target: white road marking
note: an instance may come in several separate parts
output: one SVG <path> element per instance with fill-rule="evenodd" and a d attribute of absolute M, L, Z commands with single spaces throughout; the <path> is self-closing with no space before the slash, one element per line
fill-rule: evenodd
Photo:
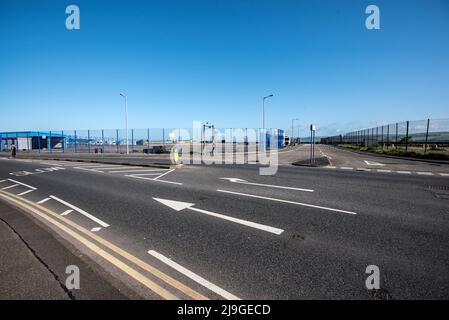
<path fill-rule="evenodd" d="M 266 184 L 254 183 L 248 182 L 248 181 L 236 178 L 221 178 L 219 179 L 227 180 L 234 183 L 250 185 L 268 187 L 275 188 L 292 190 L 308 192 L 313 192 L 315 191 L 311 189 L 307 189 L 301 188 L 291 187 L 275 185 Z"/>
<path fill-rule="evenodd" d="M 78 167 L 74 167 L 75 169 L 86 170 L 84 171 L 98 172 L 103 173 L 104 171 L 95 170 L 94 168 L 90 168 Z"/>
<path fill-rule="evenodd" d="M 15 184 L 2 188 L 2 190 L 6 190 L 19 186 L 19 184 Z"/>
<path fill-rule="evenodd" d="M 50 198 L 47 198 L 43 199 L 37 202 L 38 204 L 42 204 L 52 199 Z"/>
<path fill-rule="evenodd" d="M 355 170 L 359 171 L 363 171 L 370 172 L 371 170 L 372 169 L 362 168 L 358 168 Z"/>
<path fill-rule="evenodd" d="M 108 171 L 108 173 L 131 173 L 148 172 L 156 172 L 155 175 L 159 174 L 161 170 L 149 169 L 148 170 L 144 169 L 145 170 L 126 170 L 112 171 Z"/>
<path fill-rule="evenodd" d="M 32 189 L 31 189 L 29 190 L 28 190 L 18 194 L 18 196 L 22 196 L 31 192 L 36 191 Z"/>
<path fill-rule="evenodd" d="M 331 169 L 335 169 L 338 167 L 332 166 L 327 166 L 325 168 Z"/>
<path fill-rule="evenodd" d="M 99 227 L 95 227 L 90 230 L 93 232 L 97 232 L 101 230 L 103 228 Z"/>
<path fill-rule="evenodd" d="M 153 250 L 149 250 L 147 253 L 168 265 L 177 271 L 181 273 L 194 281 L 205 287 L 228 300 L 239 300 L 241 299 L 232 294 L 210 282 L 182 266 L 178 264 L 172 260 Z"/>
<path fill-rule="evenodd" d="M 346 170 L 353 170 L 353 168 L 351 167 L 342 167 L 339 169 Z"/>
<path fill-rule="evenodd" d="M 365 160 L 364 161 L 367 165 L 374 166 L 384 166 L 384 164 L 377 162 L 373 161 L 369 161 Z"/>
<path fill-rule="evenodd" d="M 72 212 L 74 211 L 72 209 L 68 209 L 70 210 L 67 210 L 62 213 L 61 212 L 61 216 L 63 216 L 67 215 Z"/>
<path fill-rule="evenodd" d="M 390 173 L 393 171 L 391 170 L 386 170 L 378 169 L 377 172 L 382 173 Z"/>
<path fill-rule="evenodd" d="M 430 172 L 417 172 L 418 175 L 424 175 L 431 176 L 434 174 Z"/>
<path fill-rule="evenodd" d="M 114 165 L 112 166 L 106 166 L 94 167 L 95 170 L 109 170 L 120 169 L 129 168 L 129 166 L 124 166 Z"/>
<path fill-rule="evenodd" d="M 402 174 L 411 174 L 411 172 L 409 171 L 396 171 L 397 173 Z"/>
<path fill-rule="evenodd" d="M 100 225 L 104 227 L 109 227 L 109 225 L 101 220 L 83 210 L 67 202 L 52 195 L 49 197 L 59 202 L 76 211 L 90 219 L 94 221 Z"/>
<path fill-rule="evenodd" d="M 124 176 L 138 179 L 153 181 L 158 182 L 168 183 L 170 184 L 183 185 L 182 183 L 169 181 L 163 180 L 157 180 L 154 178 L 148 178 L 142 177 L 138 175 L 126 175 Z"/>
<path fill-rule="evenodd" d="M 438 173 L 442 176 L 449 176 L 449 173 Z"/>
<path fill-rule="evenodd" d="M 174 171 L 176 169 L 172 169 L 155 178 L 154 180 L 156 180 Z"/>
<path fill-rule="evenodd" d="M 11 179 L 7 179 L 10 181 L 18 184 L 28 188 L 31 189 L 36 190 L 38 189 L 34 187 L 18 181 Z"/>
<path fill-rule="evenodd" d="M 155 200 L 177 211 L 180 211 L 186 209 L 212 216 L 222 219 L 254 228 L 279 235 L 283 233 L 284 230 L 249 221 L 228 216 L 221 214 L 208 211 L 200 209 L 194 208 L 194 204 L 192 203 L 183 202 L 170 200 L 157 198 L 152 198 Z"/>
<path fill-rule="evenodd" d="M 220 192 L 238 195 L 255 198 L 263 199 L 273 201 L 280 202 L 297 205 L 314 208 L 319 209 L 336 212 L 352 214 L 353 215 L 358 214 L 354 212 L 337 209 L 326 207 L 309 204 L 297 202 L 286 200 L 279 199 L 248 194 L 231 191 L 224 190 L 220 190 L 219 188 L 218 192 Z"/>
<path fill-rule="evenodd" d="M 0 180 L 0 183 L 6 182 L 8 180 Z"/>

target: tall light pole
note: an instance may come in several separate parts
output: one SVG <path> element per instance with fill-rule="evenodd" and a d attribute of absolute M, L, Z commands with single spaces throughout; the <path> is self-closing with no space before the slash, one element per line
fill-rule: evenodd
<path fill-rule="evenodd" d="M 270 95 L 263 97 L 263 128 L 265 131 L 265 101 L 266 99 L 274 96 L 272 93 L 271 95 Z"/>
<path fill-rule="evenodd" d="M 299 121 L 299 120 L 298 118 L 294 118 L 293 120 L 292 118 L 292 129 L 291 133 L 292 131 L 291 138 L 291 144 L 292 144 L 294 133 L 294 121 Z"/>
<path fill-rule="evenodd" d="M 126 154 L 129 155 L 129 150 L 128 133 L 128 112 L 127 101 L 127 97 L 122 93 L 120 93 L 120 96 L 124 97 L 125 101 L 125 126 L 126 144 Z"/>

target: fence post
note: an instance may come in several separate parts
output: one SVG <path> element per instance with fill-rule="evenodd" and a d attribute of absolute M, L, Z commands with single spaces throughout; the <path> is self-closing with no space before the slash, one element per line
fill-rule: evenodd
<path fill-rule="evenodd" d="M 105 149 L 104 151 L 105 147 L 104 149 L 105 145 L 104 138 L 104 129 L 102 129 L 102 134 L 101 132 L 102 138 L 102 152 L 100 153 L 104 153 Z"/>
<path fill-rule="evenodd" d="M 383 150 L 384 142 L 384 126 L 382 126 L 381 129 L 381 142 L 382 148 Z"/>
<path fill-rule="evenodd" d="M 428 119 L 427 122 L 426 136 L 425 141 L 425 147 L 424 154 L 428 153 L 427 152 L 428 140 L 429 129 L 430 123 L 430 119 Z"/>
<path fill-rule="evenodd" d="M 66 141 L 65 140 L 64 132 L 62 129 L 61 133 L 62 139 L 62 144 L 61 142 L 62 148 L 62 153 L 65 153 L 65 145 Z"/>
<path fill-rule="evenodd" d="M 132 145 L 131 152 L 134 153 L 134 129 L 131 129 L 131 134 L 132 138 L 131 136 L 132 140 L 131 143 Z"/>
<path fill-rule="evenodd" d="M 74 150 L 76 154 L 77 152 L 77 132 L 78 131 L 74 130 Z"/>
<path fill-rule="evenodd" d="M 29 133 L 28 131 L 26 135 L 27 143 L 27 151 L 29 154 L 30 150 L 29 135 Z"/>
<path fill-rule="evenodd" d="M 163 133 L 162 137 L 163 147 L 165 150 L 165 128 L 162 128 L 162 133 Z"/>
<path fill-rule="evenodd" d="M 116 145 L 117 153 L 121 153 L 119 151 L 119 136 L 118 129 L 116 129 Z"/>
<path fill-rule="evenodd" d="M 51 142 L 52 138 L 51 140 L 52 134 L 51 130 L 49 133 L 49 137 L 48 141 L 49 140 L 47 145 L 50 151 L 51 154 L 52 152 L 52 140 Z"/>
<path fill-rule="evenodd" d="M 409 121 L 405 122 L 407 123 L 406 128 L 406 151 L 405 149 L 406 153 L 408 150 L 408 146 L 409 130 Z"/>
<path fill-rule="evenodd" d="M 149 150 L 150 144 L 150 130 L 151 129 L 147 128 L 147 146 Z"/>
<path fill-rule="evenodd" d="M 88 146 L 88 153 L 90 154 L 91 153 L 90 142 L 90 131 L 88 128 L 88 140 L 87 138 L 88 142 L 87 140 Z"/>
<path fill-rule="evenodd" d="M 38 151 L 39 149 L 38 153 L 40 153 L 41 149 L 41 138 L 39 130 L 37 133 L 38 143 Z"/>
<path fill-rule="evenodd" d="M 397 149 L 398 139 L 398 123 L 396 123 L 396 132 L 395 145 L 395 149 Z"/>
<path fill-rule="evenodd" d="M 390 125 L 388 125 L 387 128 L 387 147 L 390 143 Z"/>

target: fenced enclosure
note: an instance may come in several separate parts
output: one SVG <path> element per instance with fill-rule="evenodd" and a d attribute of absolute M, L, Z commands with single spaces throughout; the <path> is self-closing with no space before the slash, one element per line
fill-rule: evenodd
<path fill-rule="evenodd" d="M 426 120 L 410 121 L 400 122 L 352 132 L 343 135 L 321 138 L 321 143 L 325 144 L 340 145 L 345 145 L 372 148 L 392 149 L 426 154 L 430 152 L 434 153 L 449 154 L 449 119 L 428 119 Z"/>
<path fill-rule="evenodd" d="M 250 144 L 263 145 L 269 147 L 274 144 L 279 148 L 284 148 L 284 130 L 274 129 L 246 128 L 242 129 L 232 128 L 218 128 L 202 126 L 203 127 L 183 128 L 129 129 L 127 133 L 124 129 L 101 130 L 74 130 L 7 132 L 0 132 L 0 151 L 9 152 L 13 145 L 18 152 L 37 153 L 45 152 L 52 153 L 90 153 L 113 154 L 127 154 L 168 153 L 172 147 L 178 144 L 199 144 L 203 147 L 214 145 L 217 151 L 228 150 L 227 145 L 246 145 Z"/>

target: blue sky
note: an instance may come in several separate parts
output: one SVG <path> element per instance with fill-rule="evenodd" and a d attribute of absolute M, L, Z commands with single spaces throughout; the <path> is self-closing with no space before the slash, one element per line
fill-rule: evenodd
<path fill-rule="evenodd" d="M 129 97 L 129 125 L 136 128 L 157 127 L 191 127 L 193 120 L 214 122 L 218 127 L 260 127 L 262 123 L 262 97 L 272 93 L 276 95 L 267 102 L 267 127 L 290 128 L 292 118 L 300 118 L 302 128 L 313 122 L 317 124 L 319 135 L 326 135 L 399 120 L 433 118 L 449 118 L 449 0 L 394 1 L 334 0 L 257 1 L 239 0 L 139 1 L 44 1 L 1 0 L 0 5 L 0 130 L 110 129 L 123 127 L 123 100 L 118 94 L 123 90 Z M 365 27 L 365 7 L 370 4 L 379 5 L 381 12 L 381 30 L 368 31 Z M 78 5 L 81 12 L 81 30 L 69 31 L 65 28 L 65 7 L 70 4 Z"/>

